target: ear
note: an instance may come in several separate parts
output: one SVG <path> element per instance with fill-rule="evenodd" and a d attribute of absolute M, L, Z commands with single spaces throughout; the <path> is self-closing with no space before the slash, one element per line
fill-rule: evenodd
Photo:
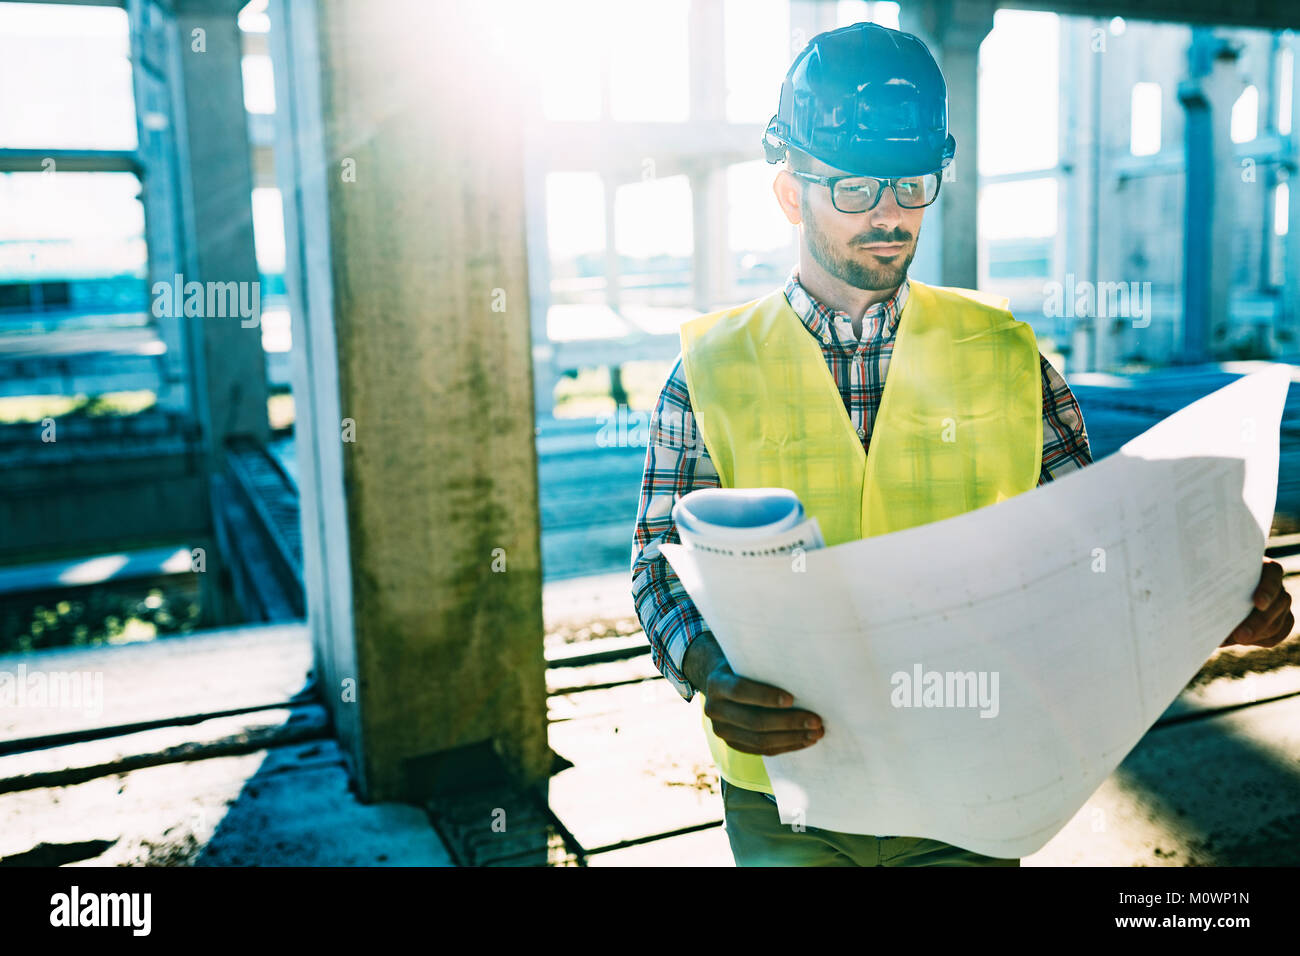
<path fill-rule="evenodd" d="M 802 222 L 801 201 L 801 182 L 786 169 L 781 169 L 777 174 L 773 182 L 773 191 L 784 215 L 792 225 L 798 225 Z"/>

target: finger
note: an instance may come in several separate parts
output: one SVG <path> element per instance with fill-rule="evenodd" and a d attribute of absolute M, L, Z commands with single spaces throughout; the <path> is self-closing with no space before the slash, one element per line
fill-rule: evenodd
<path fill-rule="evenodd" d="M 1291 597 L 1289 592 L 1283 590 L 1264 611 L 1252 611 L 1234 633 L 1235 638 L 1238 643 L 1257 646 L 1263 641 L 1271 639 L 1274 629 L 1281 618 L 1291 607 Z M 1249 633 L 1245 632 L 1248 627 Z"/>
<path fill-rule="evenodd" d="M 724 691 L 726 697 L 737 702 L 771 708 L 779 708 L 793 706 L 793 696 L 783 689 L 775 686 L 747 679 L 736 675 L 728 681 Z"/>
<path fill-rule="evenodd" d="M 792 746 L 774 749 L 764 756 L 773 756 L 789 752 L 800 750 L 814 745 L 816 740 L 809 742 L 800 743 Z"/>
<path fill-rule="evenodd" d="M 1280 563 L 1273 561 L 1269 561 L 1264 564 L 1261 574 L 1260 582 L 1252 597 L 1252 602 L 1257 609 L 1262 610 L 1267 609 L 1282 590 L 1283 569 Z"/>
<path fill-rule="evenodd" d="M 823 736 L 823 732 L 803 731 L 766 733 L 753 731 L 743 727 L 724 723 L 715 725 L 715 732 L 732 746 L 747 752 L 767 755 L 786 750 L 802 748 L 815 742 Z"/>
<path fill-rule="evenodd" d="M 823 735 L 818 732 L 796 732 L 758 733 L 730 724 L 714 724 L 714 732 L 734 749 L 742 752 L 767 756 L 804 748 L 816 742 Z"/>
<path fill-rule="evenodd" d="M 820 717 L 812 712 L 802 709 L 760 707 L 736 702 L 725 697 L 706 698 L 705 712 L 712 722 L 720 721 L 746 730 L 766 733 L 801 730 L 817 730 L 821 725 Z"/>
<path fill-rule="evenodd" d="M 1275 629 L 1271 632 L 1272 636 L 1255 642 L 1255 646 L 1266 648 L 1274 647 L 1288 637 L 1294 627 L 1295 622 L 1294 613 L 1289 609 L 1279 622 L 1275 625 Z"/>
<path fill-rule="evenodd" d="M 1231 644 L 1254 644 L 1257 637 L 1267 633 L 1262 629 L 1267 619 L 1266 613 L 1280 594 L 1286 593 L 1282 586 L 1283 569 L 1280 564 L 1274 561 L 1267 561 L 1261 571 L 1260 581 L 1252 595 L 1252 602 L 1254 608 L 1234 629 L 1221 647 Z"/>
<path fill-rule="evenodd" d="M 1267 639 L 1267 634 L 1263 629 L 1269 611 L 1279 596 L 1287 593 L 1282 585 L 1283 569 L 1280 563 L 1271 560 L 1265 562 L 1262 568 L 1259 583 L 1252 595 L 1253 610 L 1236 626 L 1229 636 L 1218 646 L 1222 647 L 1234 644 L 1253 644 L 1256 638 L 1263 634 Z"/>
<path fill-rule="evenodd" d="M 1278 626 L 1286 614 L 1291 610 L 1292 598 L 1288 591 L 1283 590 L 1264 613 L 1265 619 L 1260 631 L 1265 634 L 1271 634 Z"/>

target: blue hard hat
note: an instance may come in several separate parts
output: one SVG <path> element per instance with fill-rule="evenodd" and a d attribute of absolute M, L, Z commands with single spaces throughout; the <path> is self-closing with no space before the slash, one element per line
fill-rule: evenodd
<path fill-rule="evenodd" d="M 947 88 L 941 70 L 924 43 L 914 35 L 865 21 L 814 36 L 792 63 L 781 88 L 778 111 L 769 123 L 762 140 L 769 164 L 785 158 L 787 146 L 796 148 L 831 166 L 850 174 L 889 177 L 939 172 L 950 164 L 955 153 L 955 139 L 947 130 Z"/>

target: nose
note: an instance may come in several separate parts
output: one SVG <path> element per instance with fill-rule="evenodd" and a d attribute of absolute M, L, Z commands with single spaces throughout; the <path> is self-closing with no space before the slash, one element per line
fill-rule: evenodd
<path fill-rule="evenodd" d="M 903 213 L 891 184 L 885 187 L 875 207 L 868 214 L 870 226 L 884 231 L 891 230 L 901 222 Z"/>

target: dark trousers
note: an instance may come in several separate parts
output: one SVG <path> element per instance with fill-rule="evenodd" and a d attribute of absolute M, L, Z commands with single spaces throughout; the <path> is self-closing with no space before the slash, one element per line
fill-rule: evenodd
<path fill-rule="evenodd" d="M 1020 866 L 1018 858 L 1004 859 L 981 855 L 937 840 L 909 837 L 883 837 L 845 833 L 812 827 L 800 831 L 781 823 L 776 804 L 763 793 L 735 786 L 722 779 L 722 787 L 726 830 L 737 866 Z"/>

